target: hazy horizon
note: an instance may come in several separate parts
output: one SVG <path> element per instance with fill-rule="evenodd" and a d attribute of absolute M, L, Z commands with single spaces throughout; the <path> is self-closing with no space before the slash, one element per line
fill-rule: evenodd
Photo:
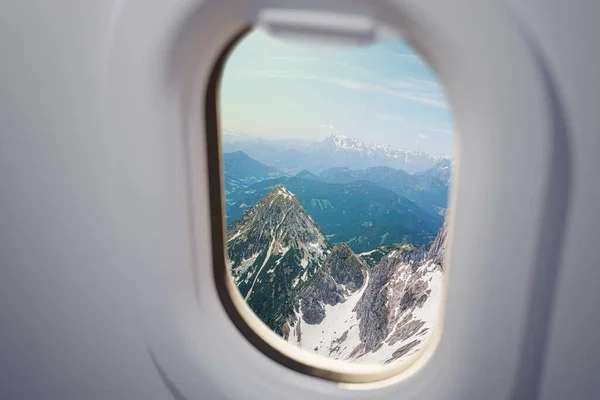
<path fill-rule="evenodd" d="M 333 132 L 368 143 L 383 144 L 399 149 L 422 151 L 435 156 L 452 154 L 452 136 L 451 115 L 442 90 L 430 68 L 401 40 L 388 41 L 364 48 L 346 49 L 333 49 L 291 44 L 272 38 L 261 32 L 252 32 L 235 48 L 224 69 L 221 92 L 222 123 L 225 131 L 268 139 L 304 139 L 308 141 L 322 140 Z"/>

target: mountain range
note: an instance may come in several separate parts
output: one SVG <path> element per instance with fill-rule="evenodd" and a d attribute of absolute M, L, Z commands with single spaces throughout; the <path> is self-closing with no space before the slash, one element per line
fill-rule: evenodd
<path fill-rule="evenodd" d="M 342 167 L 330 168 L 323 171 L 317 176 L 324 182 L 344 184 L 360 180 L 370 181 L 394 192 L 400 196 L 406 197 L 432 213 L 444 215 L 448 200 L 449 177 L 444 174 L 444 165 L 449 170 L 451 161 L 444 159 L 437 161 L 434 167 L 421 173 L 410 174 L 405 171 L 384 166 L 373 167 L 365 169 L 353 169 Z"/>
<path fill-rule="evenodd" d="M 436 178 L 443 182 L 446 187 L 451 184 L 452 162 L 451 158 L 438 158 L 434 163 L 432 167 L 418 174 L 419 175 L 426 175 L 431 177 Z"/>
<path fill-rule="evenodd" d="M 321 184 L 323 182 L 291 177 L 284 185 L 276 185 L 256 202 L 240 219 L 231 225 L 227 233 L 227 250 L 234 282 L 250 307 L 263 322 L 289 342 L 308 351 L 338 359 L 362 363 L 388 363 L 419 350 L 435 325 L 443 281 L 443 254 L 445 250 L 446 224 L 442 225 L 429 251 L 411 244 L 397 244 L 378 247 L 358 255 L 345 243 L 331 244 L 316 221 L 304 208 L 299 195 L 287 185 L 292 179 Z"/>
<path fill-rule="evenodd" d="M 295 177 L 282 177 L 282 178 L 266 180 L 250 186 L 226 197 L 226 215 L 228 226 L 239 219 L 255 204 L 275 187 L 282 185 L 295 194 L 302 207 L 312 216 L 332 243 L 344 242 L 356 252 L 367 251 L 377 246 L 394 243 L 411 243 L 415 245 L 430 245 L 443 221 L 443 216 L 427 211 L 409 199 L 370 181 L 362 180 L 342 184 L 324 182 L 320 180 Z"/>
<path fill-rule="evenodd" d="M 288 175 L 293 175 L 305 169 L 317 174 L 324 170 L 334 167 L 342 167 L 360 169 L 381 166 L 404 170 L 409 173 L 423 172 L 431 168 L 440 160 L 449 160 L 448 157 L 434 157 L 424 152 L 398 149 L 383 144 L 368 144 L 354 138 L 350 138 L 338 133 L 334 133 L 328 136 L 321 141 L 313 142 L 295 139 L 268 139 L 225 132 L 223 136 L 224 152 L 243 151 L 260 162 L 276 167 Z"/>
<path fill-rule="evenodd" d="M 257 182 L 268 179 L 276 178 L 284 176 L 283 172 L 274 167 L 266 165 L 250 157 L 245 153 L 241 151 L 226 153 L 223 156 L 223 165 L 225 188 L 226 195 Z"/>

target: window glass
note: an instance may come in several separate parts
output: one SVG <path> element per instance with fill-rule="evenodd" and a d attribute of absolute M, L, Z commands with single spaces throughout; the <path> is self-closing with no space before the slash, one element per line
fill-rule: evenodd
<path fill-rule="evenodd" d="M 292 345 L 322 356 L 355 363 L 386 364 L 416 353 L 436 327 L 444 276 L 445 226 L 452 159 L 451 113 L 435 74 L 413 50 L 401 40 L 392 40 L 364 48 L 334 49 L 290 44 L 252 31 L 234 49 L 224 67 L 220 91 L 226 236 L 226 252 L 233 281 L 250 309 L 271 329 Z"/>

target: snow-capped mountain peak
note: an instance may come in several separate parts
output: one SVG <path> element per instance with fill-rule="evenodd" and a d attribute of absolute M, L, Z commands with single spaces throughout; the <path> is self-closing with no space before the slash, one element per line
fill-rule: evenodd
<path fill-rule="evenodd" d="M 354 138 L 350 138 L 338 132 L 335 132 L 324 139 L 321 143 L 331 149 L 333 150 L 362 151 L 366 151 L 367 147 L 364 143 L 359 140 Z"/>
<path fill-rule="evenodd" d="M 341 140 L 348 139 L 348 137 L 338 132 L 335 132 L 328 136 L 334 138 Z"/>
<path fill-rule="evenodd" d="M 397 149 L 391 146 L 387 145 L 371 143 L 367 143 L 355 138 L 348 137 L 336 131 L 319 142 L 313 143 L 309 148 L 309 152 L 327 161 L 332 166 L 351 166 L 354 168 L 365 168 L 383 165 L 404 170 L 410 173 L 426 170 L 434 165 L 436 158 L 424 152 L 404 149 Z"/>
<path fill-rule="evenodd" d="M 451 176 L 453 163 L 451 158 L 447 157 L 438 157 L 431 168 L 422 173 L 437 178 L 448 186 L 451 184 Z"/>

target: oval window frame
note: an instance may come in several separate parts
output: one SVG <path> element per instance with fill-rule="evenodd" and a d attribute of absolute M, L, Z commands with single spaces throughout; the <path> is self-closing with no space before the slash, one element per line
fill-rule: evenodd
<path fill-rule="evenodd" d="M 402 360 L 380 365 L 373 364 L 365 365 L 330 359 L 325 357 L 311 354 L 286 342 L 265 325 L 250 309 L 233 283 L 226 259 L 226 235 L 224 205 L 223 158 L 219 109 L 220 93 L 220 86 L 225 65 L 235 47 L 253 30 L 252 25 L 244 25 L 224 46 L 212 66 L 204 98 L 205 132 L 209 195 L 211 243 L 213 266 L 213 276 L 219 299 L 230 319 L 241 334 L 257 349 L 272 360 L 294 371 L 325 380 L 345 384 L 371 384 L 395 378 L 412 367 L 423 364 L 428 360 L 439 343 L 444 315 L 444 304 L 446 297 L 446 284 L 443 285 L 438 323 L 425 341 L 422 349 Z"/>

